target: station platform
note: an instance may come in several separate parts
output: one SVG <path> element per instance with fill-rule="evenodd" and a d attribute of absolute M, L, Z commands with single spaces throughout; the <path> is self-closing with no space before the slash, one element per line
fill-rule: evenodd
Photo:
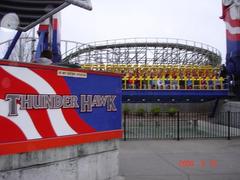
<path fill-rule="evenodd" d="M 146 102 L 153 103 L 172 103 L 176 102 L 181 103 L 194 103 L 205 102 L 217 99 L 227 98 L 229 94 L 229 90 L 228 89 L 225 89 L 221 90 L 123 90 L 122 93 L 122 102 L 125 103 L 148 103 Z"/>

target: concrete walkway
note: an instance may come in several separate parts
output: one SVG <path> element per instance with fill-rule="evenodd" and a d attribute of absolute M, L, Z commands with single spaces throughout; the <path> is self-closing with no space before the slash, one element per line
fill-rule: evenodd
<path fill-rule="evenodd" d="M 226 140 L 212 139 L 214 140 L 189 140 L 173 141 L 175 140 L 167 141 L 164 140 L 160 141 L 122 141 L 120 144 L 120 175 L 125 176 L 125 180 L 240 180 L 240 139 Z"/>

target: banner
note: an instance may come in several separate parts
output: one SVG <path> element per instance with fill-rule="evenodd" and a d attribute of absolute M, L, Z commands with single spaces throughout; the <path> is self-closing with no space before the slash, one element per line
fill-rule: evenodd
<path fill-rule="evenodd" d="M 0 154 L 5 154 L 29 151 L 76 144 L 117 138 L 121 138 L 121 79 L 120 75 L 99 72 L 87 71 L 76 69 L 53 66 L 45 66 L 43 65 L 0 61 Z M 13 151 L 9 149 L 9 143 L 13 145 L 17 149 Z M 65 140 L 61 142 L 61 137 Z M 23 147 L 21 143 L 25 143 Z"/>

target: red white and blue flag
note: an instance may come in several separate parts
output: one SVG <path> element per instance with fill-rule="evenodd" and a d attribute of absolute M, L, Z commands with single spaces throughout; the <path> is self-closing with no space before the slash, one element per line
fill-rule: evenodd
<path fill-rule="evenodd" d="M 223 13 L 222 17 L 226 24 L 226 28 L 227 44 L 227 53 L 233 53 L 240 52 L 240 1 L 238 0 L 223 0 Z"/>

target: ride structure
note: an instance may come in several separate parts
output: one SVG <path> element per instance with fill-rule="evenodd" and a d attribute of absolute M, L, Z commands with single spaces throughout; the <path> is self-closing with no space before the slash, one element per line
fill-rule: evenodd
<path fill-rule="evenodd" d="M 61 23 L 61 16 L 60 12 L 56 14 L 55 14 L 40 24 L 39 27 L 38 31 L 39 39 L 35 55 L 35 59 L 38 60 L 40 57 L 42 51 L 51 49 L 50 50 L 52 51 L 53 57 L 52 59 L 53 63 L 57 63 L 61 62 L 61 50 L 60 44 L 61 36 L 60 32 L 61 28 L 60 29 Z"/>
<path fill-rule="evenodd" d="M 124 102 L 203 102 L 223 98 L 227 98 L 229 94 L 229 82 L 226 78 L 220 67 L 221 61 L 221 55 L 219 51 L 213 47 L 202 43 L 180 39 L 162 38 L 143 38 L 110 40 L 85 44 L 80 44 L 72 49 L 60 55 L 59 29 L 60 19 L 55 15 L 52 19 L 48 19 L 39 26 L 39 41 L 36 52 L 35 57 L 38 58 L 42 50 L 48 49 L 50 44 L 54 54 L 53 61 L 58 62 L 74 64 L 80 64 L 82 69 L 104 71 L 123 73 L 122 84 Z M 227 58 L 226 62 L 228 73 L 233 81 L 230 82 L 235 82 L 237 87 L 240 73 L 238 68 L 239 50 L 239 1 L 235 0 L 223 0 L 223 18 L 227 26 Z"/>
<path fill-rule="evenodd" d="M 228 97 L 228 84 L 223 74 L 220 69 L 221 61 L 221 55 L 219 51 L 213 47 L 209 45 L 197 42 L 179 39 L 163 38 L 134 38 L 132 39 L 124 39 L 101 41 L 82 45 L 66 52 L 63 56 L 63 62 L 68 63 L 76 63 L 80 65 L 82 69 L 102 71 L 117 72 L 123 74 L 122 82 L 123 98 L 123 102 L 128 103 L 176 103 L 183 102 L 190 103 L 197 102 L 199 103 Z"/>
<path fill-rule="evenodd" d="M 8 59 L 11 53 L 22 33 L 23 32 L 27 31 L 40 23 L 41 23 L 39 30 L 39 35 L 42 41 L 43 42 L 38 43 L 43 45 L 43 47 L 39 47 L 38 50 L 43 50 L 48 48 L 53 51 L 58 51 L 58 47 L 54 47 L 54 46 L 58 46 L 59 41 L 60 40 L 56 38 L 59 37 L 59 31 L 58 27 L 59 23 L 59 15 L 53 15 L 71 4 L 73 4 L 88 10 L 91 10 L 92 8 L 90 0 L 70 0 L 48 1 L 43 1 L 39 0 L 31 1 L 5 0 L 1 2 L 0 10 L 1 14 L 0 17 L 2 27 L 18 30 L 8 49 L 3 59 Z M 59 55 L 55 52 L 55 56 L 54 61 L 60 61 L 56 59 Z M 53 44 L 53 48 L 48 46 L 51 44 Z M 36 56 L 39 57 L 39 52 L 38 52 Z M 46 20 L 49 18 L 50 16 L 50 20 Z M 44 23 L 41 22 L 45 21 Z"/>
<path fill-rule="evenodd" d="M 3 59 L 0 60 L 0 155 L 24 153 L 32 151 L 46 150 L 52 148 L 61 148 L 66 146 L 71 147 L 76 145 L 118 139 L 122 137 L 121 122 L 121 75 L 119 74 L 104 72 L 89 71 L 76 68 L 65 67 L 54 65 L 44 65 L 36 63 L 31 63 L 15 62 L 8 60 L 13 48 L 22 32 L 26 31 L 41 22 L 38 33 L 40 38 L 37 48 L 36 58 L 38 58 L 42 50 L 51 49 L 55 56 L 53 60 L 55 63 L 60 61 L 58 30 L 59 21 L 55 15 L 49 22 L 48 18 L 71 3 L 87 9 L 91 9 L 91 5 L 88 0 L 44 1 L 22 1 L 12 0 L 1 2 L 0 10 L 4 16 L 0 18 L 7 26 L 7 20 L 11 20 L 12 16 L 18 19 L 12 25 L 10 21 L 9 27 L 16 27 L 18 31 Z M 8 15 L 9 10 L 16 10 L 15 14 Z"/>

